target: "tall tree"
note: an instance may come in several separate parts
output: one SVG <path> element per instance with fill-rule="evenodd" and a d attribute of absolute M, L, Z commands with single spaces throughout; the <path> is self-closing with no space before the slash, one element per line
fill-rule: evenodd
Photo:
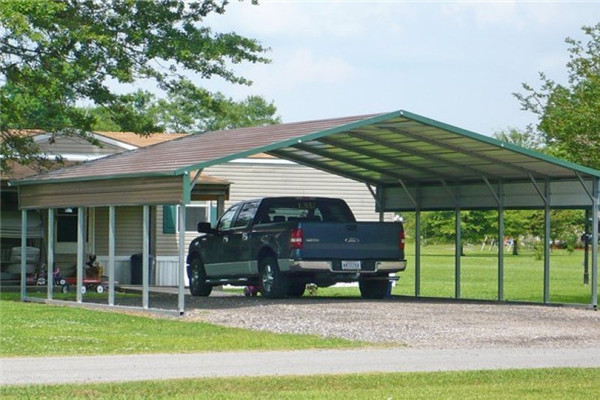
<path fill-rule="evenodd" d="M 532 112 L 538 116 L 537 131 L 542 135 L 553 154 L 561 157 L 600 170 L 600 23 L 594 26 L 584 26 L 582 30 L 590 40 L 586 43 L 569 38 L 565 39 L 569 46 L 569 61 L 567 65 L 569 77 L 567 85 L 558 84 L 540 71 L 541 86 L 538 90 L 528 84 L 522 84 L 525 93 L 514 93 L 523 109 Z"/>
<path fill-rule="evenodd" d="M 123 129 L 144 134 L 154 131 L 158 127 L 126 104 L 128 100 L 117 94 L 109 82 L 128 84 L 142 79 L 164 91 L 172 90 L 182 84 L 186 76 L 195 75 L 202 79 L 218 77 L 235 84 L 250 84 L 249 81 L 233 72 L 231 65 L 244 62 L 262 63 L 269 62 L 263 55 L 267 49 L 255 40 L 232 33 L 217 33 L 202 24 L 205 17 L 213 13 L 224 13 L 228 0 L 187 1 L 183 0 L 78 0 L 48 1 L 0 1 L 0 103 L 1 165 L 3 171 L 14 161 L 24 164 L 35 164 L 40 161 L 35 144 L 25 135 L 17 134 L 20 129 L 38 128 L 55 135 L 74 135 L 90 140 L 89 132 L 95 121 L 95 116 L 78 106 L 83 103 L 103 107 Z"/>
<path fill-rule="evenodd" d="M 155 114 L 159 124 L 163 126 L 166 132 L 195 133 L 209 131 L 279 123 L 280 119 L 275 116 L 277 110 L 273 103 L 268 103 L 262 96 L 250 96 L 241 101 L 235 101 L 219 92 L 211 93 L 201 88 L 197 88 L 191 82 L 183 80 L 178 87 L 171 89 L 167 98 L 159 100 L 153 104 L 152 109 Z"/>
<path fill-rule="evenodd" d="M 527 130 L 523 131 L 516 128 L 508 128 L 506 131 L 494 132 L 493 137 L 499 140 L 509 143 L 517 145 L 524 148 L 540 151 L 544 151 L 544 145 L 543 138 L 540 137 L 540 135 L 531 130 Z"/>

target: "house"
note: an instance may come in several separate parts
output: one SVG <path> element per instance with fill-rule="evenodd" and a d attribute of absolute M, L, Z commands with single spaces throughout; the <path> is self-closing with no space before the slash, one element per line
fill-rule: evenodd
<path fill-rule="evenodd" d="M 63 164 L 57 163 L 57 167 L 66 167 L 80 162 L 89 161 L 185 136 L 181 134 L 160 134 L 144 137 L 131 133 L 110 132 L 94 133 L 93 137 L 101 143 L 98 147 L 80 138 L 66 137 L 58 137 L 51 140 L 51 136 L 41 131 L 24 131 L 22 134 L 31 136 L 49 158 L 58 157 L 62 158 Z M 21 218 L 18 209 L 17 189 L 8 185 L 10 181 L 34 175 L 38 172 L 31 168 L 15 164 L 7 174 L 3 172 L 1 178 L 1 222 L 0 226 L 1 270 L 1 279 L 6 282 L 17 279 L 20 274 L 19 270 L 21 239 Z M 74 272 L 76 248 L 76 214 L 73 209 L 65 208 L 57 210 L 56 221 L 56 264 L 66 276 Z M 28 272 L 33 273 L 45 260 L 45 238 L 47 234 L 46 223 L 48 217 L 32 211 L 28 218 L 28 230 L 27 257 L 32 262 L 28 264 Z M 88 254 L 94 254 L 95 228 L 88 231 Z M 95 225 L 95 215 L 90 214 L 89 218 L 90 228 Z"/>
<path fill-rule="evenodd" d="M 342 197 L 346 200 L 358 219 L 366 221 L 379 219 L 379 214 L 375 212 L 375 200 L 364 184 L 289 161 L 283 160 L 264 154 L 235 160 L 203 170 L 199 183 L 205 188 L 210 187 L 224 194 L 226 199 L 225 206 L 244 199 L 278 195 Z M 54 144 L 49 144 L 47 135 L 36 133 L 36 140 L 51 155 L 61 155 L 67 164 L 95 159 L 176 139 L 186 135 L 176 134 L 155 134 L 146 138 L 132 133 L 114 132 L 99 132 L 93 134 L 102 144 L 101 149 L 81 140 L 70 138 L 58 138 Z M 151 266 L 151 283 L 168 286 L 177 284 L 179 222 L 177 205 L 151 206 L 150 215 L 150 253 L 153 259 Z M 13 226 L 11 232 L 3 228 L 0 236 L 2 240 L 2 279 L 16 279 L 18 270 L 13 248 L 20 248 L 20 214 L 18 210 L 16 190 L 6 185 L 9 179 L 16 179 L 35 174 L 31 169 L 16 166 L 10 177 L 2 177 L 2 203 L 3 227 Z M 118 234 L 116 256 L 115 279 L 121 283 L 132 283 L 132 257 L 141 253 L 143 236 L 142 229 L 142 206 L 117 208 Z M 55 263 L 65 277 L 75 275 L 77 222 L 77 210 L 73 208 L 61 208 L 56 210 Z M 108 211 L 105 207 L 88 210 L 86 254 L 97 254 L 98 263 L 106 266 L 108 259 Z M 198 222 L 215 222 L 217 218 L 217 201 L 196 197 L 186 208 L 186 247 L 197 235 L 196 226 Z M 32 212 L 27 221 L 32 227 L 28 237 L 28 247 L 39 249 L 37 261 L 31 264 L 29 273 L 45 260 L 45 238 L 47 234 L 47 216 Z M 11 223 L 5 224 L 5 217 L 10 217 Z M 133 283 L 141 283 L 134 276 Z"/>

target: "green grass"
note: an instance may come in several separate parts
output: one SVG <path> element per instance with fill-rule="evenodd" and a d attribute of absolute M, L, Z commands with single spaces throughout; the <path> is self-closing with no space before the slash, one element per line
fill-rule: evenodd
<path fill-rule="evenodd" d="M 122 313 L 92 310 L 79 308 L 19 302 L 17 293 L 2 293 L 0 301 L 0 356 L 51 356 L 76 355 L 155 353 L 187 353 L 209 351 L 252 350 L 288 350 L 314 348 L 342 348 L 365 347 L 366 343 L 307 335 L 277 334 L 222 327 L 206 323 L 185 321 L 174 319 L 149 317 Z"/>
<path fill-rule="evenodd" d="M 564 250 L 554 250 L 550 255 L 550 302 L 563 303 L 590 304 L 591 300 L 591 286 L 583 284 L 583 251 L 577 250 L 571 254 Z M 481 250 L 480 246 L 465 246 L 465 256 L 461 257 L 461 299 L 496 300 L 498 295 L 498 282 L 497 249 L 491 251 L 487 249 Z M 523 249 L 520 255 L 505 254 L 504 269 L 504 299 L 514 301 L 543 302 L 543 260 L 536 260 L 533 253 Z M 421 248 L 421 297 L 455 298 L 455 262 L 453 245 L 428 245 Z M 415 296 L 414 244 L 407 244 L 407 256 L 408 266 L 406 271 L 399 274 L 401 279 L 393 289 L 392 294 Z M 358 296 L 359 292 L 357 288 L 319 288 L 317 296 Z"/>
<path fill-rule="evenodd" d="M 149 398 L 174 399 L 364 399 L 458 399 L 462 400 L 481 399 L 596 399 L 600 389 L 600 369 L 536 369 L 525 370 L 422 373 L 395 373 L 280 377 L 220 378 L 75 385 L 41 385 L 0 388 L 0 396 L 3 400 L 14 399 L 145 399 Z"/>

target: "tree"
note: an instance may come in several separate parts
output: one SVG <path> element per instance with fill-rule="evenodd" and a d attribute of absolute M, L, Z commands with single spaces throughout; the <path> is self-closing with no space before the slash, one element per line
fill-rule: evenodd
<path fill-rule="evenodd" d="M 544 145 L 543 140 L 540 135 L 533 132 L 531 130 L 525 131 L 520 130 L 516 128 L 509 128 L 505 131 L 497 132 L 493 133 L 493 137 L 499 140 L 509 143 L 517 145 L 521 147 L 533 150 L 540 151 L 544 151 Z"/>
<path fill-rule="evenodd" d="M 250 96 L 238 103 L 219 92 L 213 94 L 203 89 L 195 87 L 191 82 L 183 80 L 179 86 L 170 91 L 166 99 L 160 99 L 155 103 L 153 108 L 159 123 L 164 127 L 166 132 L 192 133 L 280 123 L 280 119 L 275 116 L 277 110 L 273 103 L 268 103 L 262 96 Z"/>
<path fill-rule="evenodd" d="M 569 52 L 570 60 L 567 64 L 569 77 L 567 85 L 558 84 L 540 72 L 541 87 L 535 90 L 531 85 L 523 84 L 524 94 L 514 93 L 523 109 L 532 112 L 538 116 L 538 125 L 530 130 L 537 130 L 544 138 L 551 152 L 555 155 L 600 170 L 600 23 L 594 26 L 585 26 L 581 29 L 590 38 L 586 44 L 568 37 L 565 42 L 570 45 Z"/>
<path fill-rule="evenodd" d="M 155 127 L 155 132 L 182 133 L 198 133 L 208 131 L 281 123 L 280 118 L 275 116 L 277 110 L 273 103 L 268 103 L 262 96 L 250 96 L 239 102 L 225 96 L 219 92 L 212 94 L 201 88 L 194 87 L 189 81 L 188 93 L 173 93 L 165 98 L 158 99 L 152 93 L 141 90 L 123 97 L 123 106 L 129 108 L 129 112 L 120 115 L 136 114 L 139 121 L 143 121 Z M 88 113 L 92 114 L 97 120 L 91 128 L 96 131 L 123 131 L 127 121 L 116 119 L 102 107 L 88 108 Z"/>
<path fill-rule="evenodd" d="M 92 140 L 89 133 L 98 116 L 78 105 L 83 104 L 103 108 L 122 129 L 145 134 L 158 130 L 152 121 L 128 106 L 126 98 L 117 94 L 110 81 L 128 85 L 142 79 L 167 92 L 190 82 L 186 77 L 194 75 L 201 79 L 219 77 L 232 84 L 250 84 L 251 82 L 233 72 L 230 66 L 241 62 L 258 63 L 269 62 L 263 55 L 268 50 L 255 40 L 232 33 L 216 33 L 202 23 L 205 17 L 212 13 L 224 13 L 228 0 L 187 1 L 183 0 L 109 0 L 105 1 L 85 0 L 67 0 L 63 1 L 0 1 L 0 101 L 1 167 L 5 171 L 13 161 L 25 164 L 37 164 L 41 159 L 32 140 L 17 131 L 32 128 L 41 129 L 53 135 L 70 135 Z"/>

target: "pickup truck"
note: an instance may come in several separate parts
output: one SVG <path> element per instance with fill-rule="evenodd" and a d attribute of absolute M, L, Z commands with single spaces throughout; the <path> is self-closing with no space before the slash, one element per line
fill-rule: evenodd
<path fill-rule="evenodd" d="M 381 299 L 388 293 L 389 281 L 399 279 L 389 274 L 405 270 L 404 244 L 405 240 L 402 222 L 357 222 L 348 205 L 342 199 L 315 197 L 271 197 L 246 201 L 233 205 L 220 218 L 214 229 L 210 223 L 198 222 L 199 235 L 190 245 L 187 257 L 187 270 L 191 295 L 197 296 L 209 296 L 214 286 L 226 284 L 242 286 L 250 285 L 257 286 L 265 298 L 300 297 L 309 283 L 322 287 L 327 287 L 339 282 L 358 282 L 362 298 Z"/>

